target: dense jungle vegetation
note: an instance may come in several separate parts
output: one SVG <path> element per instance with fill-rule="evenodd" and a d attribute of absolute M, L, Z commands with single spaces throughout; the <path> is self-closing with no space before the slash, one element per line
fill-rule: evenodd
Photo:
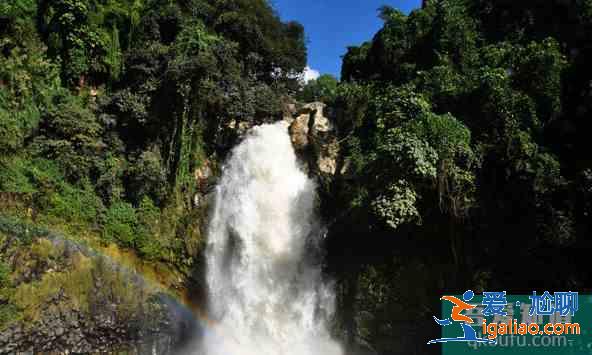
<path fill-rule="evenodd" d="M 470 288 L 476 291 L 489 290 L 528 294 L 534 289 L 590 290 L 592 278 L 586 261 L 591 250 L 592 204 L 592 143 L 587 136 L 592 126 L 592 2 L 587 0 L 559 1 L 427 0 L 422 9 L 407 15 L 387 6 L 379 10 L 385 26 L 369 41 L 349 49 L 343 60 L 341 83 L 334 92 L 329 84 L 312 90 L 333 104 L 338 120 L 347 170 L 328 189 L 324 212 L 336 218 L 330 232 L 330 264 L 341 278 L 343 315 L 350 341 L 368 344 L 383 353 L 409 345 L 406 353 L 425 352 L 415 339 L 429 329 L 438 332 L 430 317 L 439 314 L 439 295 L 450 292 L 459 294 Z"/>
<path fill-rule="evenodd" d="M 232 128 L 237 121 L 254 123 L 281 118 L 281 99 L 297 90 L 299 75 L 307 62 L 303 27 L 295 22 L 284 23 L 265 0 L 176 1 L 160 0 L 19 0 L 0 2 L 0 186 L 2 257 L 0 265 L 0 284 L 3 290 L 0 300 L 1 326 L 30 315 L 29 309 L 36 307 L 19 298 L 25 289 L 41 302 L 60 289 L 71 290 L 43 277 L 53 245 L 48 242 L 43 253 L 26 252 L 37 244 L 36 239 L 24 238 L 15 244 L 11 236 L 35 233 L 38 229 L 58 231 L 70 240 L 102 250 L 116 244 L 120 250 L 133 250 L 142 263 L 157 264 L 156 268 L 177 270 L 189 278 L 200 259 L 205 208 L 193 196 L 209 188 L 207 180 L 198 186 L 194 173 L 201 167 L 216 171 L 219 159 L 233 144 L 238 135 Z M 71 272 L 75 264 L 56 269 Z"/>
<path fill-rule="evenodd" d="M 143 262 L 171 267 L 190 278 L 199 267 L 205 209 L 193 197 L 207 187 L 196 184 L 195 171 L 205 167 L 215 172 L 238 137 L 237 123 L 255 124 L 282 118 L 282 105 L 294 96 L 304 101 L 321 100 L 328 103 L 338 130 L 342 155 L 338 176 L 321 178 L 321 211 L 328 225 L 327 270 L 336 280 L 339 300 L 338 329 L 349 345 L 370 348 L 379 353 L 424 351 L 425 328 L 438 333 L 431 317 L 440 313 L 438 299 L 443 292 L 461 292 L 467 289 L 531 293 L 533 289 L 589 291 L 592 279 L 587 261 L 592 245 L 592 141 L 587 136 L 592 128 L 592 0 L 426 0 L 423 8 L 406 15 L 388 6 L 379 10 L 384 27 L 369 41 L 346 50 L 340 81 L 325 75 L 302 88 L 297 77 L 307 64 L 304 28 L 296 22 L 282 22 L 267 0 L 6 0 L 0 2 L 0 240 L 45 228 L 97 249 L 113 245 L 133 252 Z M 46 281 L 33 270 L 47 266 L 48 247 L 22 237 L 20 262 L 3 247 L 0 265 L 0 327 L 20 318 L 34 318 L 31 305 L 57 288 L 30 288 Z M 26 301 L 22 295 L 37 290 L 47 293 Z"/>

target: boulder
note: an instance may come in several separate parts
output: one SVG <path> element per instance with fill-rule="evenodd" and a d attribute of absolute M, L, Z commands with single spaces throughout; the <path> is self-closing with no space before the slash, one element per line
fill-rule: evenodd
<path fill-rule="evenodd" d="M 327 107 L 323 102 L 314 102 L 303 105 L 293 116 L 285 115 L 284 120 L 290 123 L 289 130 L 294 148 L 303 160 L 307 163 L 307 167 L 310 173 L 325 175 L 335 175 L 337 168 L 337 164 L 339 153 L 339 147 L 336 128 L 332 121 L 328 116 Z"/>
<path fill-rule="evenodd" d="M 301 151 L 307 148 L 309 144 L 309 122 L 310 118 L 309 114 L 302 114 L 297 117 L 292 119 L 289 129 L 290 134 L 292 142 L 294 147 L 297 151 Z"/>

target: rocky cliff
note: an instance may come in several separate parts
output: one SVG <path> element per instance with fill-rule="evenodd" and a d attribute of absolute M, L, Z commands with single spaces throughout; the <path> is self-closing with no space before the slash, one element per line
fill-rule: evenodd
<path fill-rule="evenodd" d="M 12 279 L 3 281 L 0 297 L 3 320 L 10 311 L 12 319 L 18 319 L 4 325 L 0 335 L 0 354 L 67 353 L 113 353 L 118 352 L 167 354 L 182 344 L 195 329 L 195 321 L 190 312 L 172 297 L 170 291 L 150 279 L 85 245 L 64 238 L 60 235 L 38 227 L 4 218 L 0 220 L 0 256 L 14 271 Z M 12 283 L 11 287 L 7 287 L 6 282 Z"/>
<path fill-rule="evenodd" d="M 203 291 L 200 250 L 189 250 L 188 254 L 195 255 L 190 269 L 179 271 L 167 263 L 145 262 L 138 258 L 133 263 L 134 253 L 93 237 L 93 231 L 80 230 L 80 238 L 65 235 L 23 220 L 0 217 L 0 255 L 10 270 L 10 277 L 0 281 L 0 320 L 4 318 L 12 320 L 0 324 L 0 354 L 69 353 L 98 353 L 165 354 L 178 353 L 187 341 L 200 335 L 196 314 L 185 304 L 200 303 Z M 288 123 L 292 142 L 305 170 L 319 181 L 332 181 L 338 172 L 339 145 L 332 112 L 321 101 L 311 103 L 286 105 L 282 119 Z M 193 172 L 195 186 L 190 208 L 201 217 L 197 223 L 203 232 L 219 170 L 218 161 L 214 158 L 203 160 Z M 246 133 L 253 123 L 233 121 L 229 128 L 237 141 Z"/>
<path fill-rule="evenodd" d="M 293 145 L 302 160 L 306 163 L 306 167 L 310 173 L 322 176 L 332 176 L 336 174 L 337 170 L 339 151 L 339 147 L 337 135 L 337 129 L 333 121 L 332 113 L 324 103 L 320 102 L 314 102 L 305 104 L 297 108 L 296 104 L 289 105 L 285 111 L 283 119 L 290 124 L 289 129 Z"/>

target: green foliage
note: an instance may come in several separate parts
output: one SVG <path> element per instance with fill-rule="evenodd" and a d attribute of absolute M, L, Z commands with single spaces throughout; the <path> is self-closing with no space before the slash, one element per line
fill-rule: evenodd
<path fill-rule="evenodd" d="M 592 35 L 592 1 L 536 0 L 432 0 L 408 15 L 387 6 L 379 10 L 384 27 L 370 40 L 346 51 L 340 83 L 326 75 L 302 88 L 297 79 L 306 62 L 305 35 L 300 23 L 283 23 L 267 0 L 206 1 L 116 0 L 0 1 L 0 188 L 3 211 L 12 215 L 18 208 L 37 223 L 70 227 L 81 235 L 94 231 L 125 248 L 132 248 L 145 260 L 168 262 L 187 273 L 203 245 L 200 227 L 205 223 L 207 206 L 194 207 L 195 169 L 207 162 L 215 166 L 238 139 L 236 124 L 270 122 L 280 115 L 283 97 L 295 93 L 304 101 L 323 100 L 334 106 L 344 170 L 333 182 L 331 199 L 323 198 L 335 216 L 343 214 L 344 233 L 330 243 L 337 250 L 355 250 L 368 257 L 356 278 L 358 315 L 354 322 L 363 338 L 379 352 L 392 351 L 392 334 L 406 308 L 416 310 L 430 302 L 410 302 L 398 289 L 426 289 L 403 275 L 427 275 L 423 265 L 437 265 L 430 283 L 449 290 L 471 286 L 460 270 L 473 269 L 480 275 L 510 275 L 499 258 L 510 244 L 525 246 L 524 260 L 536 262 L 541 250 L 557 250 L 557 266 L 565 265 L 562 255 L 588 251 L 592 209 L 590 142 Z M 19 316 L 21 306 L 30 319 L 44 309 L 44 301 L 64 289 L 76 307 L 87 310 L 105 300 L 124 300 L 117 314 L 129 314 L 140 291 L 118 279 L 109 267 L 82 258 L 72 262 L 70 273 L 58 271 L 4 293 L 17 271 L 0 262 L 0 327 Z M 44 230 L 0 217 L 0 235 L 13 235 L 33 259 L 54 260 L 49 245 L 34 241 Z M 423 264 L 386 265 L 393 253 L 425 253 L 418 245 L 432 245 L 441 259 L 428 252 Z M 573 267 L 567 274 L 553 275 L 560 288 L 578 288 L 590 281 Z M 92 290 L 96 280 L 106 283 L 104 295 Z M 359 235 L 373 235 L 372 242 L 359 242 Z M 357 255 L 346 265 L 356 270 Z M 517 285 L 500 279 L 509 288 Z"/>
<path fill-rule="evenodd" d="M 110 241 L 116 241 L 125 247 L 134 248 L 137 236 L 136 231 L 138 221 L 136 211 L 131 204 L 124 202 L 116 202 L 107 209 L 105 216 L 105 220 L 103 230 L 103 237 Z"/>
<path fill-rule="evenodd" d="M 56 65 L 48 61 L 45 57 L 44 50 L 36 38 L 30 40 L 30 47 L 21 47 L 23 43 L 17 43 L 9 37 L 0 41 L 0 48 L 10 49 L 7 56 L 0 56 L 0 104 L 0 152 L 7 154 L 13 154 L 22 146 L 24 139 L 30 137 L 38 127 L 41 115 L 51 104 L 50 100 L 59 86 L 58 72 Z"/>
<path fill-rule="evenodd" d="M 63 174 L 60 170 L 59 163 L 44 159 L 25 159 L 21 157 L 15 157 L 11 159 L 1 161 L 0 176 L 3 180 L 0 184 L 0 191 L 17 195 L 25 202 L 35 201 L 35 208 L 43 214 L 43 218 L 54 220 L 58 219 L 73 225 L 96 226 L 100 221 L 104 208 L 101 199 L 96 195 L 93 185 L 87 178 L 73 185 L 66 182 Z"/>
<path fill-rule="evenodd" d="M 10 298 L 13 291 L 13 287 L 11 277 L 11 270 L 9 266 L 4 261 L 0 260 L 0 330 L 4 329 L 8 325 L 18 319 L 19 315 L 18 309 L 15 305 L 10 302 Z"/>
<path fill-rule="evenodd" d="M 216 13 L 212 21 L 214 29 L 225 37 L 239 44 L 240 52 L 245 57 L 252 58 L 247 69 L 264 77 L 267 82 L 275 79 L 290 81 L 290 76 L 302 72 L 306 62 L 306 50 L 303 26 L 294 22 L 282 23 L 268 1 L 262 0 L 239 0 L 230 2 L 221 2 L 215 12 Z M 279 76 L 274 77 L 274 73 Z"/>
<path fill-rule="evenodd" d="M 459 121 L 449 114 L 443 115 L 427 114 L 416 120 L 410 122 L 410 130 L 427 141 L 435 148 L 438 157 L 437 170 L 437 176 L 440 207 L 454 216 L 465 216 L 474 203 L 475 183 L 475 177 L 474 173 L 476 158 L 471 145 L 471 135 L 469 129 Z"/>
<path fill-rule="evenodd" d="M 556 40 L 552 38 L 548 38 L 540 42 L 531 42 L 524 46 L 505 42 L 498 44 L 487 46 L 482 49 L 483 60 L 491 68 L 504 68 L 512 89 L 518 90 L 530 96 L 535 102 L 538 115 L 546 122 L 557 117 L 561 110 L 561 77 L 566 67 L 567 63 Z"/>
<path fill-rule="evenodd" d="M 372 203 L 374 213 L 386 222 L 391 228 L 396 229 L 404 223 L 415 222 L 420 222 L 420 215 L 416 205 L 418 196 L 415 190 L 404 180 L 400 180 L 387 187 L 382 194 L 377 197 Z"/>
<path fill-rule="evenodd" d="M 49 196 L 48 206 L 46 212 L 48 215 L 59 218 L 67 222 L 74 224 L 78 223 L 94 225 L 98 224 L 104 208 L 102 202 L 95 192 L 89 181 L 84 181 L 79 189 L 68 184 L 63 184 L 60 189 Z"/>
<path fill-rule="evenodd" d="M 148 260 L 159 260 L 165 258 L 166 245 L 163 241 L 162 231 L 163 227 L 161 219 L 161 211 L 148 196 L 144 196 L 141 201 L 138 207 L 134 208 L 131 204 L 121 201 L 113 203 L 106 212 L 103 227 L 103 238 L 108 241 L 113 241 L 126 248 L 132 248 L 138 251 L 139 255 Z"/>
<path fill-rule="evenodd" d="M 305 84 L 301 91 L 298 94 L 298 99 L 305 102 L 321 101 L 327 103 L 331 103 L 335 100 L 337 93 L 337 88 L 338 82 L 336 78 L 331 75 L 325 74 L 319 77 L 319 78 L 312 80 Z"/>
<path fill-rule="evenodd" d="M 124 173 L 127 167 L 125 159 L 110 153 L 108 153 L 104 160 L 101 161 L 100 169 L 100 174 L 96 182 L 96 189 L 102 200 L 109 204 L 110 204 L 124 197 L 125 187 L 124 189 L 123 181 Z"/>
<path fill-rule="evenodd" d="M 559 44 L 554 38 L 549 38 L 539 43 L 533 42 L 522 48 L 514 52 L 515 57 L 517 60 L 515 74 L 512 78 L 513 83 L 517 89 L 523 91 L 532 97 L 537 106 L 537 111 L 543 122 L 547 122 L 557 117 L 561 111 L 561 79 L 563 72 L 567 65 L 567 62 L 560 50 Z"/>
<path fill-rule="evenodd" d="M 0 231 L 18 236 L 26 266 L 17 267 L 19 280 L 25 275 L 34 275 L 34 282 L 13 286 L 11 295 L 0 299 L 0 327 L 16 316 L 33 320 L 44 311 L 46 300 L 64 291 L 77 309 L 87 310 L 105 301 L 91 292 L 95 281 L 106 282 L 105 297 L 110 301 L 123 300 L 133 308 L 136 289 L 121 287 L 122 280 L 105 281 L 113 274 L 85 260 L 70 260 L 70 273 L 64 273 L 52 264 L 53 275 L 42 275 L 42 270 L 53 257 L 35 241 L 38 226 L 57 228 L 80 243 L 115 244 L 142 264 L 167 263 L 187 274 L 203 247 L 202 229 L 206 222 L 207 204 L 194 206 L 194 195 L 199 192 L 195 182 L 195 169 L 207 163 L 214 167 L 240 137 L 230 122 L 256 124 L 275 120 L 281 113 L 283 100 L 299 88 L 298 76 L 306 63 L 304 28 L 296 22 L 284 23 L 266 0 L 210 1 L 197 0 L 177 2 L 154 0 L 17 0 L 0 2 L 0 206 L 5 214 L 33 221 L 32 226 L 0 220 Z M 336 80 L 330 82 L 331 96 L 336 88 Z"/>
<path fill-rule="evenodd" d="M 37 225 L 28 224 L 17 218 L 9 218 L 4 216 L 0 216 L 0 237 L 4 242 L 6 237 L 13 237 L 17 239 L 16 243 L 20 245 L 30 246 L 36 238 L 47 236 L 49 234 L 48 230 Z"/>
<path fill-rule="evenodd" d="M 33 14 L 37 4 L 35 0 L 19 0 L 11 2 L 3 2 L 0 6 L 0 14 L 7 16 L 22 16 L 29 15 Z"/>
<path fill-rule="evenodd" d="M 3 1 L 0 5 L 0 17 L 2 17 L 4 21 L 8 20 L 8 24 L 5 23 L 5 26 L 3 30 L 8 36 L 3 37 L 0 46 L 5 48 L 8 43 L 19 46 L 34 39 L 37 35 L 34 23 L 30 21 L 37 12 L 37 0 L 16 0 L 14 1 Z"/>
<path fill-rule="evenodd" d="M 410 130 L 419 136 L 427 140 L 437 150 L 439 157 L 443 160 L 447 159 L 464 158 L 471 154 L 471 134 L 469 129 L 461 122 L 449 114 L 440 115 L 432 114 L 427 114 L 419 117 L 409 123 Z"/>
<path fill-rule="evenodd" d="M 54 187 L 61 175 L 56 170 L 55 165 L 47 161 L 37 160 L 33 161 L 22 157 L 14 156 L 16 157 L 1 159 L 0 163 L 2 167 L 0 171 L 0 191 L 18 193 L 33 193 L 45 188 Z"/>
<path fill-rule="evenodd" d="M 476 158 L 471 143 L 470 129 L 450 114 L 435 114 L 426 96 L 419 93 L 413 85 L 403 86 L 369 87 L 370 94 L 366 95 L 362 123 L 353 126 L 353 135 L 345 146 L 352 169 L 358 175 L 351 188 L 345 190 L 354 192 L 348 197 L 351 205 L 366 211 L 370 210 L 390 227 L 395 229 L 408 222 L 419 222 L 426 211 L 423 200 L 439 199 L 441 211 L 456 217 L 465 216 L 474 203 Z M 336 102 L 346 102 L 341 98 Z M 373 208 L 367 209 L 368 203 Z M 360 122 L 357 116 L 354 120 Z"/>
<path fill-rule="evenodd" d="M 4 39 L 0 44 L 2 47 L 11 48 L 8 56 L 0 56 L 0 78 L 4 84 L 1 89 L 3 93 L 2 98 L 2 107 L 20 110 L 24 109 L 28 105 L 38 104 L 42 107 L 49 105 L 48 101 L 57 89 L 59 85 L 57 68 L 55 64 L 47 60 L 43 46 L 38 40 L 33 39 L 25 43 L 15 43 L 9 39 Z"/>
<path fill-rule="evenodd" d="M 589 1 L 547 1 L 543 7 L 535 0 L 521 2 L 481 0 L 434 0 L 425 2 L 424 7 L 407 15 L 388 7 L 382 8 L 380 14 L 384 24 L 371 40 L 358 47 L 350 47 L 343 59 L 342 78 L 334 104 L 338 117 L 339 131 L 344 133 L 342 144 L 347 172 L 333 188 L 338 197 L 334 207 L 337 212 L 348 207 L 348 218 L 363 226 L 354 233 L 378 235 L 376 244 L 381 243 L 380 236 L 399 240 L 393 230 L 414 236 L 408 240 L 428 240 L 450 250 L 443 263 L 451 263 L 453 268 L 474 264 L 476 260 L 493 260 L 508 243 L 524 243 L 532 247 L 531 258 L 548 246 L 560 248 L 581 244 L 590 230 L 590 222 L 579 212 L 580 206 L 587 206 L 589 197 L 573 198 L 574 187 L 583 185 L 582 172 L 592 164 L 584 152 L 590 149 L 588 117 L 592 111 L 589 101 L 590 85 L 590 33 Z M 381 244 L 367 254 L 390 255 Z"/>
<path fill-rule="evenodd" d="M 129 170 L 129 189 L 131 200 L 138 203 L 142 200 L 143 196 L 149 196 L 160 204 L 165 202 L 167 190 L 167 180 L 166 171 L 160 154 L 157 150 L 153 149 L 141 153 L 139 157 L 131 162 L 131 166 Z"/>
<path fill-rule="evenodd" d="M 15 196 L 25 213 L 45 224 L 102 230 L 103 237 L 134 249 L 147 259 L 187 260 L 188 250 L 197 254 L 193 239 L 198 238 L 198 221 L 186 221 L 192 213 L 191 196 L 195 191 L 193 171 L 211 155 L 222 156 L 238 137 L 228 124 L 233 121 L 263 122 L 279 116 L 283 96 L 297 87 L 297 77 L 307 61 L 303 27 L 295 22 L 283 23 L 266 0 L 245 0 L 226 2 L 172 2 L 133 0 L 82 1 L 78 0 L 20 1 L 0 4 L 0 14 L 7 20 L 0 46 L 0 151 L 3 155 L 0 165 L 0 189 Z M 168 211 L 161 224 L 153 224 L 162 209 Z M 175 239 L 186 234 L 188 246 Z"/>
<path fill-rule="evenodd" d="M 0 108 L 0 151 L 5 154 L 17 152 L 15 151 L 22 146 L 23 136 L 19 126 L 19 121 L 13 118 L 9 112 Z"/>
<path fill-rule="evenodd" d="M 592 1 L 588 0 L 581 0 L 583 1 L 579 1 L 579 7 L 580 11 L 579 12 L 582 19 L 584 23 L 592 23 Z"/>
<path fill-rule="evenodd" d="M 47 113 L 43 118 L 40 129 L 40 135 L 36 137 L 34 147 L 37 154 L 41 156 L 56 160 L 66 173 L 66 177 L 77 180 L 89 175 L 92 169 L 96 167 L 99 156 L 105 146 L 101 138 L 102 128 L 93 114 L 81 104 L 78 98 L 67 95 L 56 99 L 57 103 Z"/>
<path fill-rule="evenodd" d="M 50 54 L 61 62 L 61 70 L 64 81 L 71 86 L 85 86 L 86 75 L 93 75 L 98 81 L 113 80 L 118 79 L 121 72 L 123 60 L 122 47 L 119 38 L 120 28 L 130 28 L 136 25 L 138 21 L 137 17 L 141 4 L 136 1 L 96 1 L 88 2 L 73 0 L 55 0 L 44 2 L 40 9 L 40 31 L 49 44 Z"/>
<path fill-rule="evenodd" d="M 4 289 L 10 286 L 11 283 L 10 276 L 11 271 L 8 265 L 3 261 L 1 261 L 0 264 L 0 289 Z"/>
<path fill-rule="evenodd" d="M 98 38 L 97 33 L 91 30 L 88 26 L 87 20 L 88 12 L 88 7 L 84 2 L 72 0 L 66 0 L 62 1 L 57 1 L 47 2 L 47 5 L 41 8 L 45 26 L 50 27 L 56 27 L 56 32 L 48 33 L 50 53 L 59 57 L 62 62 L 62 74 L 66 82 L 72 85 L 77 84 L 82 76 L 89 70 L 90 64 L 87 55 L 91 48 L 98 44 Z"/>
<path fill-rule="evenodd" d="M 177 36 L 175 44 L 177 55 L 180 57 L 188 57 L 196 55 L 203 51 L 207 51 L 215 42 L 220 40 L 220 38 L 208 32 L 204 24 L 199 21 L 195 21 L 184 26 Z"/>
<path fill-rule="evenodd" d="M 341 76 L 342 80 L 357 80 L 365 78 L 367 74 L 367 68 L 365 67 L 365 63 L 367 58 L 371 43 L 369 42 L 364 42 L 360 47 L 352 46 L 348 47 L 342 63 Z"/>
<path fill-rule="evenodd" d="M 479 62 L 477 51 L 477 45 L 480 35 L 477 29 L 477 22 L 474 18 L 470 16 L 469 10 L 464 1 L 452 1 L 442 0 L 429 3 L 427 12 L 434 11 L 434 16 L 432 25 L 432 39 L 435 46 L 434 49 L 438 56 L 444 56 L 450 58 L 450 64 L 457 68 L 461 72 L 465 74 L 469 74 Z"/>
<path fill-rule="evenodd" d="M 144 196 L 137 210 L 138 220 L 136 243 L 139 251 L 141 255 L 150 260 L 154 260 L 160 258 L 164 248 L 161 242 L 161 212 L 154 204 L 150 198 Z"/>
<path fill-rule="evenodd" d="M 375 114 L 376 128 L 381 131 L 396 127 L 422 115 L 429 113 L 431 109 L 431 105 L 422 94 L 418 93 L 410 86 L 405 86 L 401 87 L 389 87 L 384 90 L 374 88 L 373 93 L 370 97 L 371 112 Z"/>
<path fill-rule="evenodd" d="M 395 255 L 412 255 L 425 264 L 436 265 L 413 290 L 426 289 L 425 278 L 434 276 L 437 286 L 431 293 L 438 296 L 442 289 L 485 289 L 501 283 L 519 291 L 526 279 L 512 279 L 507 247 L 524 245 L 523 261 L 556 270 L 576 255 L 589 255 L 588 236 L 592 230 L 590 186 L 590 133 L 592 60 L 590 0 L 565 1 L 457 0 L 430 0 L 408 15 L 387 6 L 379 11 L 384 26 L 366 43 L 348 49 L 343 59 L 341 80 L 334 103 L 345 170 L 332 187 L 331 202 L 325 202 L 342 225 L 333 228 L 337 252 L 356 250 L 346 261 L 351 266 L 341 275 L 352 290 L 344 292 L 345 309 L 359 307 L 343 322 L 352 342 L 364 339 L 375 352 L 393 351 L 392 339 L 406 339 L 392 319 L 413 320 L 416 314 L 403 316 L 406 292 L 396 291 L 406 267 L 402 264 L 391 270 L 380 269 Z M 553 272 L 558 287 L 587 283 L 587 276 L 574 269 L 567 280 L 561 272 Z M 550 250 L 565 257 L 551 261 L 544 256 Z M 358 241 L 361 235 L 373 235 L 372 244 Z M 527 275 L 528 282 L 536 286 L 542 280 Z M 398 352 L 414 352 L 414 346 L 398 348 Z M 478 276 L 465 275 L 469 268 Z M 358 273 L 349 281 L 351 269 Z"/>
<path fill-rule="evenodd" d="M 433 101 L 434 106 L 443 105 L 453 100 L 466 93 L 471 89 L 466 77 L 461 74 L 451 63 L 449 57 L 441 57 L 433 68 L 427 71 L 420 71 L 416 80 L 418 88 L 425 92 L 426 97 Z"/>
<path fill-rule="evenodd" d="M 380 137 L 376 147 L 379 159 L 388 159 L 393 164 L 404 171 L 403 176 L 419 179 L 436 179 L 436 169 L 438 158 L 438 154 L 436 150 L 430 146 L 427 142 L 416 135 L 399 128 L 391 128 Z"/>

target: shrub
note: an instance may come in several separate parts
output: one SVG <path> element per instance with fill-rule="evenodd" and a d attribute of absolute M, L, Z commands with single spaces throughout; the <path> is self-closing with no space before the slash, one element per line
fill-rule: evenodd
<path fill-rule="evenodd" d="M 138 222 L 136 212 L 132 205 L 126 202 L 119 201 L 111 205 L 106 213 L 103 234 L 106 239 L 112 241 L 116 241 L 120 244 L 126 247 L 134 247 L 136 239 L 136 230 Z"/>
<path fill-rule="evenodd" d="M 160 210 L 156 207 L 151 199 L 145 196 L 141 202 L 137 212 L 138 217 L 138 221 L 136 237 L 136 245 L 139 252 L 147 258 L 153 260 L 160 257 L 163 248 L 160 241 Z"/>
<path fill-rule="evenodd" d="M 98 224 L 101 215 L 104 209 L 102 202 L 95 192 L 89 181 L 84 181 L 81 188 L 76 187 L 66 183 L 62 182 L 59 190 L 51 195 L 49 199 L 49 206 L 46 212 L 50 215 L 56 217 L 61 218 L 68 222 L 90 224 Z"/>
<path fill-rule="evenodd" d="M 166 196 L 167 190 L 167 182 L 166 171 L 160 154 L 156 148 L 142 152 L 140 155 L 132 164 L 129 175 L 131 200 L 135 203 L 139 203 L 145 195 L 152 197 L 157 204 L 161 204 Z"/>
<path fill-rule="evenodd" d="M 92 169 L 96 168 L 100 153 L 104 150 L 105 145 L 101 138 L 102 128 L 93 113 L 85 107 L 83 102 L 78 98 L 66 95 L 58 99 L 58 104 L 44 115 L 40 128 L 41 135 L 35 139 L 33 147 L 38 155 L 56 160 L 67 176 L 73 182 L 89 175 Z"/>
<path fill-rule="evenodd" d="M 19 193 L 27 193 L 34 192 L 36 189 L 28 175 L 28 171 L 30 168 L 30 161 L 24 159 L 19 157 L 15 157 L 11 159 L 0 159 L 0 191 L 4 192 Z"/>
<path fill-rule="evenodd" d="M 0 289 L 3 289 L 9 286 L 11 282 L 10 279 L 10 268 L 4 261 L 0 260 Z"/>
<path fill-rule="evenodd" d="M 15 117 L 10 115 L 9 111 L 0 108 L 0 153 L 5 154 L 15 152 L 22 144 L 22 133 L 19 128 L 18 123 L 15 119 Z"/>
<path fill-rule="evenodd" d="M 12 292 L 12 282 L 10 277 L 11 269 L 4 261 L 0 260 L 0 330 L 13 321 L 18 318 L 18 311 L 16 307 L 9 301 L 10 296 Z"/>

